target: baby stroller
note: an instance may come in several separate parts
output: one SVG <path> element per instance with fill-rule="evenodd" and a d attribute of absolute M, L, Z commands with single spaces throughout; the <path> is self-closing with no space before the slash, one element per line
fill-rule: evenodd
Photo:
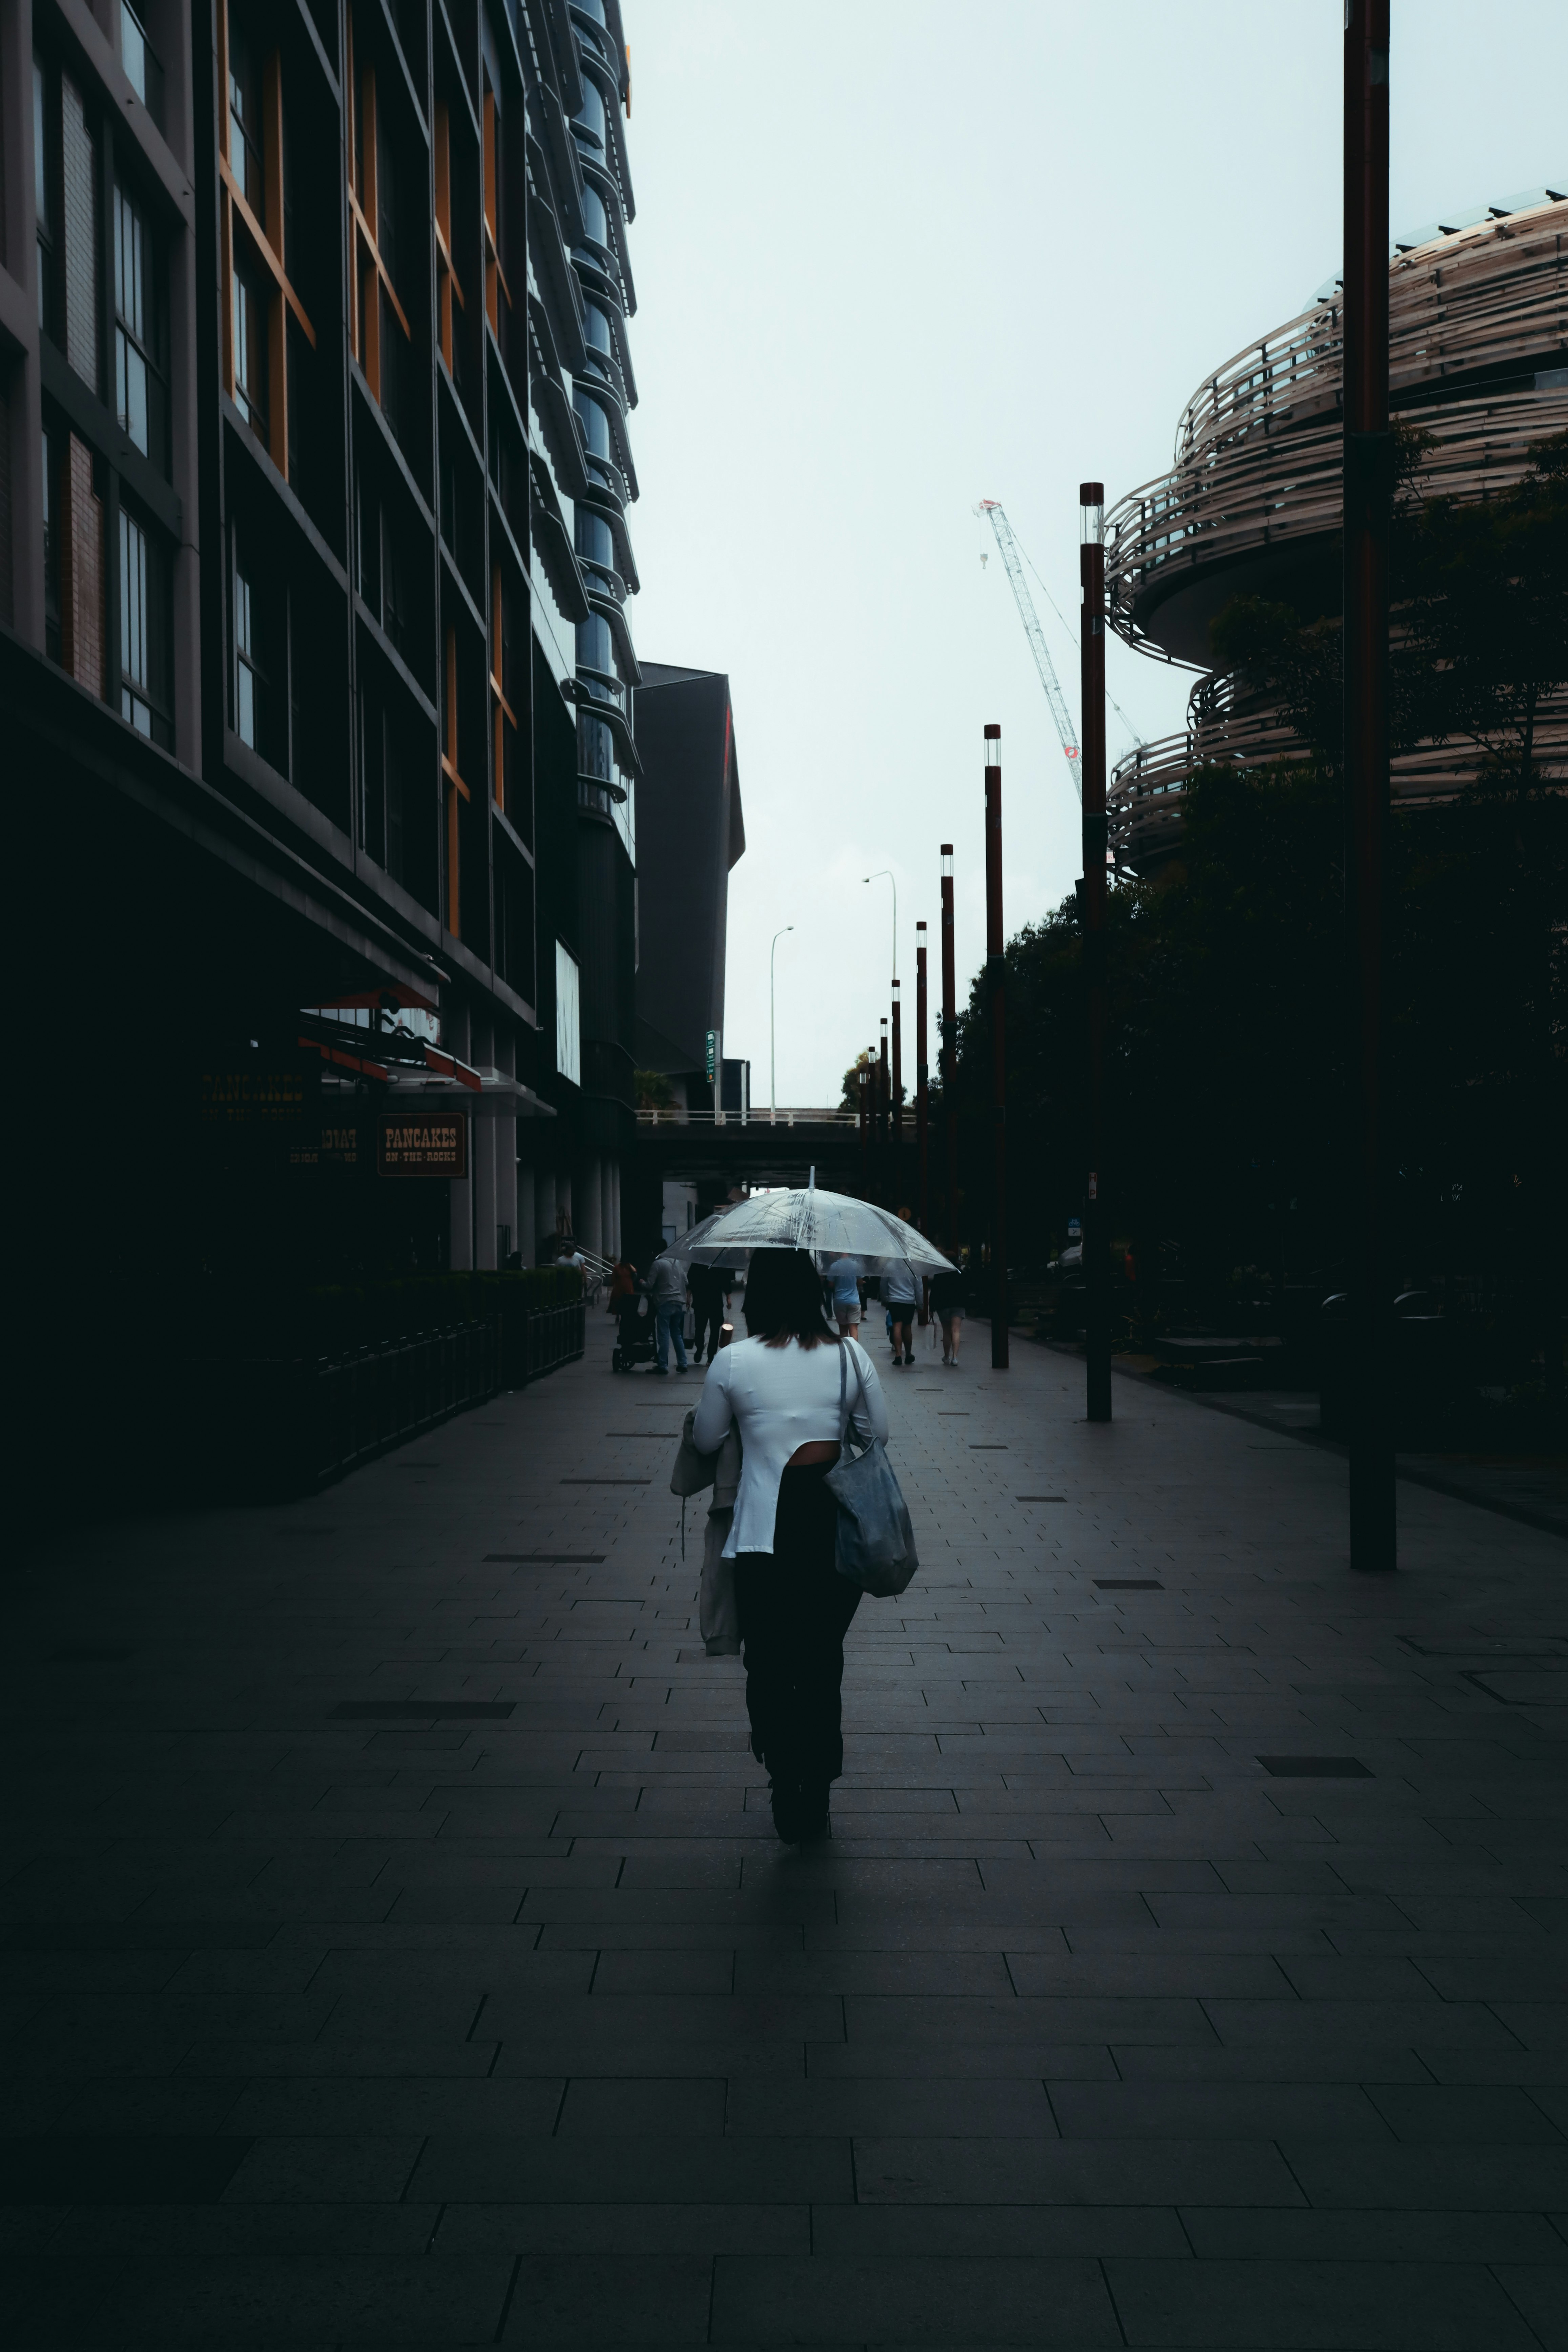
<path fill-rule="evenodd" d="M 612 1355 L 612 1370 L 616 1372 L 629 1372 L 638 1364 L 652 1363 L 656 1351 L 654 1318 L 645 1297 L 634 1295 L 620 1301 L 616 1308 L 617 1338 Z"/>

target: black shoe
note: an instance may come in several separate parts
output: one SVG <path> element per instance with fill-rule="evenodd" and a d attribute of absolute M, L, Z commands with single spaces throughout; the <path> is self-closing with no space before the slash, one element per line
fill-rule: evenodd
<path fill-rule="evenodd" d="M 799 1792 L 796 1823 L 794 1834 L 801 1844 L 816 1843 L 831 1836 L 828 1787 L 825 1785 L 803 1787 Z"/>
<path fill-rule="evenodd" d="M 648 1368 L 649 1371 L 657 1376 L 668 1376 L 668 1367 L 656 1364 Z"/>
<path fill-rule="evenodd" d="M 799 1790 L 786 1783 L 769 1783 L 773 1819 L 777 1835 L 785 1843 L 796 1843 L 801 1837 L 800 1820 L 800 1794 Z"/>

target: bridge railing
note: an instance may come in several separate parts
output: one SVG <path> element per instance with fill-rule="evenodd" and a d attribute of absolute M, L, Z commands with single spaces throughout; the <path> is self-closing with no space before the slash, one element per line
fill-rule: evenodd
<path fill-rule="evenodd" d="M 810 1107 L 780 1107 L 775 1109 L 753 1107 L 746 1111 L 715 1112 L 710 1109 L 638 1108 L 635 1114 L 639 1126 L 739 1127 L 795 1127 L 798 1124 L 853 1129 L 858 1124 L 858 1114 L 838 1108 Z"/>

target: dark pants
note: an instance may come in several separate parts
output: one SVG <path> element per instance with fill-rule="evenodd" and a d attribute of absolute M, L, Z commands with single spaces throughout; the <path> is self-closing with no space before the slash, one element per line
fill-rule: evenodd
<path fill-rule="evenodd" d="M 842 1771 L 841 1696 L 844 1637 L 861 1597 L 860 1589 L 838 1574 L 833 1566 L 837 1507 L 824 1482 L 828 1464 L 784 1471 L 781 1485 L 773 1553 L 742 1552 L 735 1557 L 735 1579 L 753 1754 L 765 1765 L 773 1786 L 823 1792 Z"/>
<path fill-rule="evenodd" d="M 695 1330 L 694 1353 L 698 1358 L 707 1353 L 710 1359 L 719 1350 L 723 1316 L 723 1299 L 721 1292 L 710 1298 L 699 1292 L 694 1294 Z"/>

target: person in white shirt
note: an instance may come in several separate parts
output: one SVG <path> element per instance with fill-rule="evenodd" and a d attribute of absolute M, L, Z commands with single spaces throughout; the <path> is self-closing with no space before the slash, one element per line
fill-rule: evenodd
<path fill-rule="evenodd" d="M 745 1302 L 748 1338 L 721 1350 L 710 1365 L 694 1418 L 692 1441 L 702 1453 L 716 1453 L 732 1426 L 739 1426 L 743 1450 L 741 1481 L 725 1555 L 733 1559 L 753 1753 L 769 1772 L 774 1825 L 792 1843 L 827 1834 L 829 1786 L 842 1772 L 841 1688 L 844 1637 L 861 1594 L 835 1567 L 837 1504 L 824 1479 L 839 1454 L 847 1423 L 861 1444 L 888 1435 L 886 1402 L 874 1368 L 858 1340 L 834 1333 L 824 1317 L 820 1276 L 807 1251 L 760 1250 L 751 1259 Z"/>

